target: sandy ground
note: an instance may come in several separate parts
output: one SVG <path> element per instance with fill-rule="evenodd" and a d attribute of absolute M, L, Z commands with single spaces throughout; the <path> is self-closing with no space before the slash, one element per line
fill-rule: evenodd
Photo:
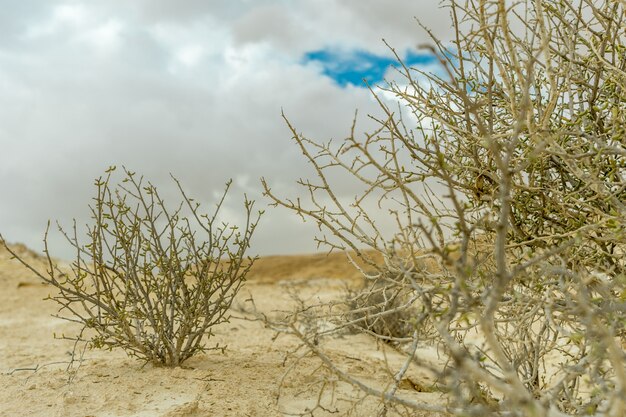
<path fill-rule="evenodd" d="M 55 302 L 42 300 L 54 289 L 38 282 L 32 274 L 0 248 L 0 417 L 35 416 L 101 417 L 124 416 L 144 417 L 227 416 L 286 416 L 303 414 L 315 407 L 323 375 L 318 358 L 306 355 L 284 378 L 285 372 L 295 363 L 290 353 L 299 345 L 293 336 L 279 335 L 246 312 L 251 306 L 247 299 L 252 295 L 258 310 L 268 315 L 279 315 L 294 304 L 288 293 L 294 292 L 305 298 L 328 300 L 342 296 L 347 285 L 358 285 L 358 275 L 343 254 L 263 258 L 259 261 L 233 307 L 231 322 L 216 327 L 215 335 L 209 343 L 227 345 L 225 352 L 211 351 L 188 360 L 181 368 L 171 369 L 158 367 L 127 357 L 123 351 L 86 350 L 80 367 L 75 373 L 67 371 L 73 345 L 71 341 L 55 339 L 54 335 L 76 335 L 79 325 L 51 316 L 58 310 Z M 369 336 L 345 334 L 325 342 L 325 348 L 340 367 L 368 383 L 382 385 L 388 376 L 379 371 L 386 361 L 400 361 L 400 356 L 387 346 L 379 346 Z M 375 398 L 368 398 L 355 404 L 352 400 L 363 396 L 347 384 L 337 381 L 333 394 L 329 389 L 321 399 L 328 411 L 318 408 L 313 411 L 314 416 L 353 414 L 357 416 L 376 415 L 379 404 Z M 427 375 L 413 375 L 401 387 L 407 394 L 427 403 L 442 402 L 441 394 L 420 389 L 433 383 Z M 16 249 L 32 263 L 43 262 L 26 248 L 18 245 Z M 426 349 L 423 355 L 435 355 Z"/>

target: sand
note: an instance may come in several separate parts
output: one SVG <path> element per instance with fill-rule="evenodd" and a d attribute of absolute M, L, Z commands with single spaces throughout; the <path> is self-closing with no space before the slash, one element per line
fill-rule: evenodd
<path fill-rule="evenodd" d="M 280 335 L 249 313 L 252 307 L 248 299 L 253 296 L 257 310 L 273 317 L 281 315 L 295 304 L 288 292 L 294 292 L 310 300 L 328 300 L 342 297 L 347 286 L 358 285 L 359 275 L 342 254 L 261 258 L 234 304 L 230 322 L 217 326 L 209 344 L 227 345 L 225 352 L 211 351 L 197 356 L 185 362 L 183 367 L 172 369 L 154 366 L 129 357 L 122 351 L 86 350 L 78 368 L 78 361 L 68 373 L 73 343 L 53 336 L 77 334 L 80 325 L 53 317 L 58 308 L 54 302 L 42 300 L 55 289 L 41 283 L 4 250 L 0 250 L 0 417 L 29 416 L 107 417 L 118 416 L 148 417 L 221 416 L 287 416 L 303 414 L 315 407 L 321 383 L 325 375 L 318 359 L 310 355 L 303 358 L 294 366 L 293 352 L 299 345 L 298 339 L 289 335 Z M 324 342 L 324 348 L 337 365 L 368 383 L 382 387 L 389 377 L 383 372 L 385 361 L 400 362 L 401 356 L 386 344 L 382 346 L 366 335 L 343 334 Z M 376 398 L 368 398 L 355 404 L 353 400 L 362 398 L 362 393 L 345 383 L 336 381 L 333 396 L 328 389 L 321 399 L 326 409 L 316 408 L 312 415 L 317 416 L 350 414 L 358 416 L 376 415 L 379 405 Z M 419 388 L 434 384 L 427 375 L 412 375 L 401 387 L 407 394 L 427 403 L 442 403 L 442 394 Z M 42 266 L 44 261 L 24 246 L 16 245 L 15 249 L 30 262 Z M 433 351 L 425 348 L 423 355 L 434 355 Z"/>

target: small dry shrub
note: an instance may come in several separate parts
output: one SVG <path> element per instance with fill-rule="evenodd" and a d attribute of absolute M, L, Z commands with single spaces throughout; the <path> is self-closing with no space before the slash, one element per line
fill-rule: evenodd
<path fill-rule="evenodd" d="M 432 335 L 433 329 L 426 321 L 420 318 L 423 309 L 419 303 L 419 299 L 407 283 L 399 282 L 383 277 L 366 281 L 364 285 L 357 289 L 349 289 L 345 302 L 347 309 L 345 317 L 351 329 L 357 332 L 364 332 L 388 343 L 397 344 L 411 341 L 414 334 L 418 334 L 425 339 Z"/>
<path fill-rule="evenodd" d="M 212 215 L 202 214 L 197 203 L 185 194 L 179 182 L 174 178 L 184 201 L 172 209 L 166 205 L 154 186 L 126 169 L 122 183 L 114 187 L 110 183 L 114 166 L 95 182 L 97 191 L 91 211 L 92 224 L 87 229 L 88 244 L 79 243 L 75 223 L 71 234 L 58 227 L 77 254 L 68 274 L 53 262 L 48 251 L 47 233 L 44 239 L 48 268 L 43 274 L 0 239 L 8 251 L 41 279 L 57 288 L 58 293 L 49 297 L 60 305 L 59 317 L 82 324 L 83 328 L 76 340 L 82 340 L 83 334 L 92 347 L 112 349 L 121 348 L 130 355 L 155 364 L 176 367 L 195 354 L 210 349 L 205 346 L 205 336 L 211 336 L 211 327 L 228 320 L 228 310 L 254 261 L 245 254 L 261 214 L 252 219 L 253 202 L 245 199 L 246 223 L 242 230 L 219 221 L 218 214 L 229 188 L 228 184 Z"/>

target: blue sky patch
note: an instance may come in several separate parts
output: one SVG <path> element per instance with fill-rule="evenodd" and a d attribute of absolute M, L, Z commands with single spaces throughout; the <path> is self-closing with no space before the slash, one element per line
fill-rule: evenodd
<path fill-rule="evenodd" d="M 367 80 L 369 84 L 373 85 L 381 82 L 387 70 L 398 62 L 394 58 L 381 55 L 377 55 L 369 52 L 360 50 L 347 52 L 326 49 L 306 53 L 303 58 L 303 63 L 317 62 L 322 66 L 323 74 L 333 79 L 342 87 L 351 84 L 355 86 L 364 87 L 363 79 Z M 408 53 L 403 57 L 403 61 L 410 66 L 415 66 L 431 64 L 435 62 L 436 58 L 431 54 L 424 54 Z"/>

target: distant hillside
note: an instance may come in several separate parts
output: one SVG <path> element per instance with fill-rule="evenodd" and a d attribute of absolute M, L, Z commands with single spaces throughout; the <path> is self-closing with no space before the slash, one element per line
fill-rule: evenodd
<path fill-rule="evenodd" d="M 361 273 L 350 263 L 345 253 L 341 252 L 334 252 L 330 254 L 323 253 L 317 254 L 274 256 L 268 256 L 258 259 L 253 266 L 248 276 L 248 279 L 262 282 L 273 282 L 286 279 L 304 279 L 327 278 L 350 279 L 358 280 L 362 277 Z M 369 256 L 374 256 L 370 252 Z"/>

